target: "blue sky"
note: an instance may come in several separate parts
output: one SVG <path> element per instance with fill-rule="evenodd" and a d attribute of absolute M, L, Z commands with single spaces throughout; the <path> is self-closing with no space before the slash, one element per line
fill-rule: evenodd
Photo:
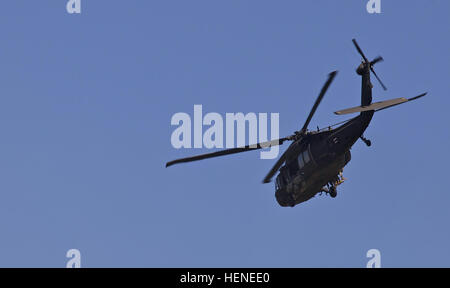
<path fill-rule="evenodd" d="M 379 248 L 383 267 L 450 267 L 450 252 L 448 167 L 450 139 L 447 125 L 450 121 L 449 100 L 450 3 L 446 1 L 382 1 L 382 14 L 376 15 L 366 13 L 366 1 L 103 1 L 83 0 L 81 15 L 68 15 L 65 9 L 66 1 L 41 0 L 37 1 L 11 0 L 2 2 L 0 25 L 2 41 L 0 57 L 0 144 L 0 267 L 65 267 L 67 249 L 80 249 L 83 267 L 366 267 L 366 251 Z M 253 152 L 167 168 L 163 164 L 175 158 L 211 151 L 204 149 L 173 149 L 170 142 L 172 115 L 177 112 L 193 113 L 193 104 L 202 104 L 204 113 L 251 112 L 280 113 L 280 135 L 288 135 L 301 127 L 328 73 L 335 70 L 339 72 L 311 123 L 311 127 L 324 126 L 346 119 L 331 112 L 360 103 L 360 79 L 354 70 L 361 60 L 350 41 L 355 37 L 369 58 L 382 55 L 386 61 L 377 65 L 377 72 L 389 89 L 385 93 L 374 80 L 374 101 L 413 96 L 428 91 L 427 97 L 376 114 L 365 136 L 373 141 L 370 149 L 359 140 L 352 149 L 352 160 L 343 171 L 347 181 L 339 187 L 337 199 L 322 196 L 292 208 L 280 208 L 275 200 L 273 183 L 264 185 L 260 182 L 276 160 L 259 160 L 259 153 Z"/>

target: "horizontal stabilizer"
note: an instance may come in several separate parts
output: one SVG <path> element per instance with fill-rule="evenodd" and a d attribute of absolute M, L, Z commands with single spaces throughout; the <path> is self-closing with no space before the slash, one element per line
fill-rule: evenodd
<path fill-rule="evenodd" d="M 428 93 L 424 93 L 422 94 L 417 96 L 409 99 L 401 97 L 402 98 L 397 98 L 389 100 L 377 102 L 371 104 L 367 106 L 358 106 L 346 109 L 341 110 L 334 112 L 335 114 L 340 115 L 363 112 L 364 111 L 372 111 L 370 110 L 378 111 L 394 106 L 410 101 L 415 100 L 426 95 Z"/>

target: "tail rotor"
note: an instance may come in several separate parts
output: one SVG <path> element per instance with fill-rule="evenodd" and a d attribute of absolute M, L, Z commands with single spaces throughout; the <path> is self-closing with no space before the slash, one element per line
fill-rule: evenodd
<path fill-rule="evenodd" d="M 364 60 L 364 63 L 368 65 L 369 65 L 371 71 L 374 75 L 384 90 L 388 90 L 387 89 L 386 87 L 378 76 L 373 68 L 373 65 L 377 64 L 376 63 L 384 61 L 384 59 L 380 56 L 376 57 L 374 60 L 370 61 L 367 58 L 364 54 L 362 50 L 354 38 L 352 41 L 355 46 L 357 50 Z"/>

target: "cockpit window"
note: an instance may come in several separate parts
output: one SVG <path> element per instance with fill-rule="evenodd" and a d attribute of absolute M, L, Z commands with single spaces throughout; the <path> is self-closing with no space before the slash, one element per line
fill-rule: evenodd
<path fill-rule="evenodd" d="M 284 187 L 288 181 L 288 179 L 286 177 L 286 171 L 283 169 L 282 169 L 276 179 L 275 184 L 276 189 L 278 189 Z"/>
<path fill-rule="evenodd" d="M 310 159 L 309 155 L 308 150 L 306 150 L 302 153 L 303 155 L 304 162 L 305 164 L 307 163 L 311 160 Z"/>
<path fill-rule="evenodd" d="M 298 157 L 298 162 L 300 170 L 301 169 L 304 167 L 304 163 L 303 156 L 302 157 L 303 153 L 300 153 Z"/>
<path fill-rule="evenodd" d="M 311 160 L 308 150 L 306 150 L 299 154 L 298 159 L 299 168 L 302 169 L 304 166 L 306 164 Z"/>

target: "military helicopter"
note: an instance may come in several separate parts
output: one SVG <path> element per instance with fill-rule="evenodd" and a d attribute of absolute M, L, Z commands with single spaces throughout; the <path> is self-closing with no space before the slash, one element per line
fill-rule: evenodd
<path fill-rule="evenodd" d="M 363 60 L 356 70 L 357 74 L 361 76 L 361 105 L 355 107 L 333 112 L 338 115 L 343 115 L 353 113 L 361 113 L 355 117 L 316 131 L 308 131 L 308 126 L 316 110 L 337 73 L 336 71 L 330 73 L 326 82 L 320 92 L 302 128 L 292 135 L 279 139 L 236 148 L 222 150 L 215 152 L 174 160 L 166 163 L 166 167 L 179 163 L 189 162 L 264 148 L 282 144 L 287 141 L 293 141 L 277 161 L 262 182 L 269 183 L 274 175 L 279 171 L 275 184 L 275 195 L 278 203 L 284 207 L 292 207 L 310 199 L 319 193 L 327 193 L 333 198 L 337 196 L 337 186 L 343 183 L 345 179 L 342 174 L 344 166 L 351 160 L 350 149 L 359 138 L 368 146 L 371 146 L 371 141 L 365 138 L 363 134 L 370 122 L 375 112 L 423 97 L 427 92 L 411 98 L 398 98 L 372 103 L 372 84 L 370 80 L 371 71 L 385 91 L 387 89 L 374 70 L 373 66 L 384 59 L 379 56 L 370 62 L 367 58 L 354 38 L 353 43 Z"/>

